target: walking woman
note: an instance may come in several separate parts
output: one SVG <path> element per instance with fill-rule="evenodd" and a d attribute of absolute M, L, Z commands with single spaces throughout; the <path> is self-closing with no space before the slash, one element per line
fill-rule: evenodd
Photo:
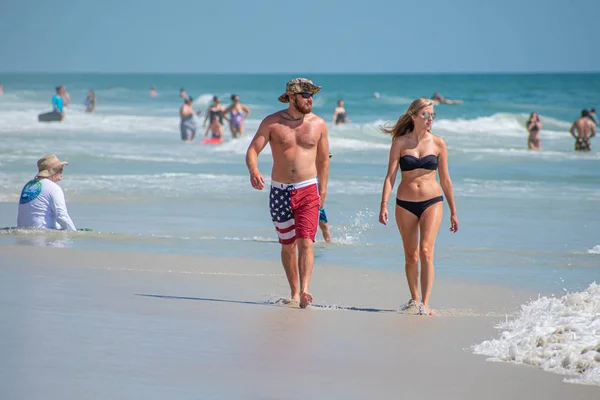
<path fill-rule="evenodd" d="M 459 230 L 451 180 L 449 175 L 447 150 L 445 142 L 430 131 L 435 116 L 432 100 L 420 98 L 413 101 L 404 115 L 400 117 L 393 127 L 382 127 L 382 131 L 392 135 L 388 169 L 383 186 L 381 208 L 378 221 L 386 226 L 388 221 L 387 201 L 394 186 L 398 169 L 401 169 L 401 181 L 397 191 L 395 213 L 396 222 L 402 239 L 405 256 L 405 271 L 411 298 L 403 309 L 411 313 L 426 315 L 434 315 L 430 308 L 429 303 L 434 277 L 434 248 L 436 237 L 443 217 L 443 201 L 442 190 L 446 197 L 450 211 L 451 233 Z M 436 171 L 439 167 L 439 185 L 436 179 Z M 421 285 L 421 296 L 419 296 L 419 281 Z M 419 260 L 421 267 L 419 279 Z"/>

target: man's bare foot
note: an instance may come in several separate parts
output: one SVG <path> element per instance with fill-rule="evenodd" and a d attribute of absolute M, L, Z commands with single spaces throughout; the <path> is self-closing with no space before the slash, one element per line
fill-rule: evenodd
<path fill-rule="evenodd" d="M 305 308 L 312 303 L 313 299 L 313 297 L 310 293 L 306 292 L 304 293 L 302 293 L 300 297 L 300 308 Z"/>

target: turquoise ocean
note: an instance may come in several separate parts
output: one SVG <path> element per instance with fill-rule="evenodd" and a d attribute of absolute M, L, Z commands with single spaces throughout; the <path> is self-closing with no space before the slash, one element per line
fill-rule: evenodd
<path fill-rule="evenodd" d="M 433 132 L 446 140 L 460 226 L 459 233 L 450 234 L 448 207 L 436 244 L 436 274 L 476 282 L 490 282 L 562 294 L 585 289 L 600 276 L 600 141 L 593 139 L 591 153 L 576 154 L 568 130 L 583 108 L 600 107 L 600 74 L 482 75 L 312 75 L 306 76 L 324 88 L 315 98 L 313 111 L 330 123 L 331 171 L 326 207 L 334 242 L 325 246 L 320 235 L 316 248 L 316 269 L 322 264 L 404 271 L 401 241 L 394 223 L 384 227 L 377 222 L 381 189 L 387 165 L 390 137 L 380 133 L 380 125 L 395 121 L 413 99 L 439 92 L 451 99 L 463 99 L 463 105 L 437 105 Z M 0 227 L 15 227 L 18 199 L 23 185 L 36 174 L 36 159 L 53 152 L 69 163 L 62 182 L 71 216 L 78 228 L 91 228 L 94 232 L 42 232 L 5 229 L 0 232 L 0 243 L 92 249 L 192 254 L 278 260 L 280 248 L 269 217 L 267 191 L 255 191 L 250 185 L 243 155 L 261 119 L 283 107 L 276 100 L 293 74 L 265 75 L 108 74 L 0 74 L 5 93 L 0 96 Z M 245 137 L 234 141 L 228 131 L 223 145 L 184 144 L 180 139 L 178 114 L 181 86 L 195 99 L 194 108 L 206 109 L 213 95 L 219 95 L 226 106 L 233 92 L 252 110 Z M 64 123 L 45 124 L 37 122 L 37 114 L 50 110 L 54 86 L 65 85 L 72 99 Z M 543 124 L 540 153 L 527 151 L 525 122 L 532 111 L 539 113 Z M 331 126 L 332 109 L 341 97 L 352 122 L 342 127 Z M 96 90 L 97 104 L 96 114 L 85 114 L 83 102 L 89 89 Z M 272 163 L 268 147 L 260 157 L 260 170 L 268 180 Z M 150 99 L 148 91 L 155 84 L 159 96 Z"/>

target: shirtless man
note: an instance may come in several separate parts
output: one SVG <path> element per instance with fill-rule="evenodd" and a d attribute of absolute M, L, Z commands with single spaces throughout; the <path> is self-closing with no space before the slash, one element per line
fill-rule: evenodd
<path fill-rule="evenodd" d="M 590 151 L 591 149 L 589 139 L 596 135 L 596 127 L 593 121 L 589 118 L 589 114 L 588 110 L 582 110 L 580 118 L 574 122 L 570 130 L 570 134 L 576 139 L 575 147 L 575 151 Z M 575 131 L 577 131 L 577 135 L 575 135 Z"/>
<path fill-rule="evenodd" d="M 270 143 L 273 159 L 270 194 L 270 213 L 282 247 L 281 258 L 291 291 L 291 299 L 289 303 L 297 304 L 303 309 L 312 303 L 313 297 L 308 291 L 314 263 L 313 243 L 316 237 L 319 218 L 319 210 L 325 202 L 329 169 L 329 150 L 327 125 L 323 119 L 312 113 L 313 95 L 320 91 L 321 87 L 304 78 L 294 78 L 287 83 L 285 92 L 279 98 L 280 102 L 289 103 L 289 107 L 268 116 L 262 121 L 247 151 L 246 162 L 250 175 L 250 181 L 253 188 L 261 190 L 265 187 L 265 181 L 258 169 L 258 154 Z"/>

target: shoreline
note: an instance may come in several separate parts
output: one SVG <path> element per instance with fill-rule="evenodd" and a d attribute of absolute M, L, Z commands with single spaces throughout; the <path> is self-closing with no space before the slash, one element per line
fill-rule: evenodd
<path fill-rule="evenodd" d="M 0 246 L 0 313 L 7 327 L 2 334 L 5 360 L 1 382 L 10 398 L 116 398 L 128 393 L 147 398 L 306 398 L 387 398 L 400 395 L 427 398 L 466 399 L 597 398 L 598 387 L 564 383 L 562 376 L 526 366 L 489 362 L 469 351 L 472 345 L 497 336 L 495 325 L 536 294 L 493 285 L 476 285 L 442 278 L 435 281 L 431 305 L 442 314 L 437 317 L 412 316 L 394 312 L 408 293 L 403 274 L 326 265 L 316 266 L 311 287 L 317 306 L 304 311 L 276 303 L 289 292 L 283 269 L 277 262 L 242 259 L 218 259 L 199 256 L 14 246 Z M 355 307 L 354 311 L 338 307 Z"/>

